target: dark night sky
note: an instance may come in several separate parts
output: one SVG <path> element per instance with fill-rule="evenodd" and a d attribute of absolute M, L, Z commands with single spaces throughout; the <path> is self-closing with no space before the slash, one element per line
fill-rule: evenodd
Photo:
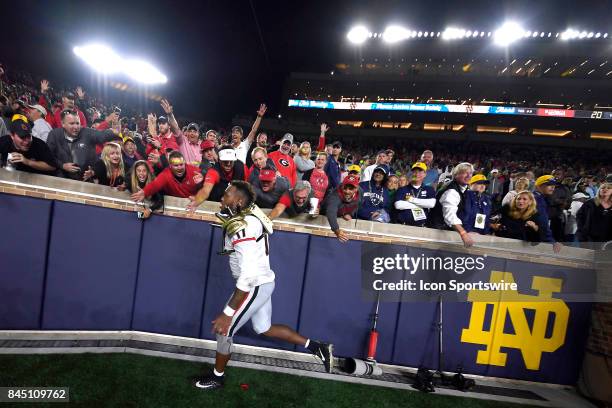
<path fill-rule="evenodd" d="M 177 110 L 191 116 L 217 121 L 227 121 L 236 113 L 253 113 L 260 101 L 267 101 L 273 114 L 279 108 L 284 78 L 291 72 L 329 72 L 346 44 L 345 34 L 353 23 L 364 22 L 374 31 L 382 31 L 387 23 L 401 23 L 411 27 L 441 31 L 448 24 L 493 30 L 505 18 L 515 18 L 526 26 L 546 30 L 561 30 L 570 25 L 612 32 L 612 3 L 608 1 L 527 1 L 511 2 L 502 0 L 476 1 L 295 1 L 252 1 L 263 39 L 259 34 L 249 0 L 183 2 L 126 0 L 120 2 L 0 0 L 0 10 L 6 11 L 10 7 L 10 18 L 4 12 L 1 25 L 0 62 L 23 68 L 35 74 L 85 83 L 91 76 L 87 69 L 72 53 L 72 46 L 96 40 L 102 41 L 125 55 L 140 56 L 150 61 L 169 77 L 169 83 L 159 91 L 170 97 Z"/>

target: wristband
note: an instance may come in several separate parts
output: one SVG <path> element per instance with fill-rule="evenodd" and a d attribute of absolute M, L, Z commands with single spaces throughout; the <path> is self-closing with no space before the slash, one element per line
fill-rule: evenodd
<path fill-rule="evenodd" d="M 226 315 L 230 317 L 233 317 L 236 312 L 237 311 L 233 309 L 228 305 L 224 308 L 223 313 Z"/>

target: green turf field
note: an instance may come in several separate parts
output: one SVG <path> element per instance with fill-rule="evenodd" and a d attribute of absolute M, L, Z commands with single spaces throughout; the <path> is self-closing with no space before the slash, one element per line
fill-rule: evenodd
<path fill-rule="evenodd" d="M 234 367 L 228 367 L 225 389 L 206 393 L 191 386 L 191 378 L 200 375 L 204 369 L 208 370 L 210 366 L 199 363 L 129 354 L 78 354 L 74 355 L 0 355 L 0 386 L 69 386 L 71 402 L 84 407 L 244 407 L 252 408 L 261 407 L 377 407 L 451 407 L 456 408 L 497 407 L 518 407 L 519 405 L 474 399 L 425 394 L 416 392 L 309 378 Z M 18 403 L 16 407 L 61 407 L 61 403 L 34 404 Z M 249 384 L 249 390 L 243 390 L 239 384 Z M 9 405 L 0 403 L 0 408 Z"/>

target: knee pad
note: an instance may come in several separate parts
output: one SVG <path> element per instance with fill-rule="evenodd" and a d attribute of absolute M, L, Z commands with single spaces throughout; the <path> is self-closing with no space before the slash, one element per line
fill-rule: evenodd
<path fill-rule="evenodd" d="M 233 341 L 232 337 L 225 336 L 223 335 L 218 334 L 216 335 L 217 345 L 217 349 L 216 349 L 218 353 L 227 355 L 232 353 L 231 352 L 232 346 L 233 345 Z"/>

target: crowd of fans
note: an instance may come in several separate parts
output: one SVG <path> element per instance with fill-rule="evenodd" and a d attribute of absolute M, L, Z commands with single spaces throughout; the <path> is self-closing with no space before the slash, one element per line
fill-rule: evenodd
<path fill-rule="evenodd" d="M 96 183 L 129 192 L 133 200 L 143 205 L 143 218 L 163 209 L 163 195 L 190 198 L 187 210 L 193 211 L 204 201 L 219 201 L 231 180 L 245 180 L 253 184 L 259 207 L 271 209 L 270 217 L 324 214 L 339 241 L 346 242 L 349 236 L 338 224 L 338 219 L 358 219 L 456 231 L 466 246 L 472 246 L 476 234 L 490 234 L 532 242 L 549 242 L 557 252 L 563 246 L 612 241 L 612 175 L 607 152 L 567 150 L 539 147 L 483 145 L 456 142 L 397 140 L 390 146 L 374 141 L 363 142 L 356 139 L 329 141 L 328 134 L 333 131 L 325 123 L 321 124 L 319 137 L 310 141 L 298 141 L 288 132 L 271 144 L 267 133 L 258 131 L 267 109 L 262 103 L 246 138 L 241 127 L 235 125 L 228 134 L 214 129 L 204 131 L 196 122 L 181 127 L 174 115 L 173 106 L 166 100 L 161 101 L 161 115 L 136 113 L 114 105 L 107 106 L 78 87 L 74 90 L 52 91 L 48 80 L 42 80 L 36 90 L 30 83 L 1 80 L 0 85 L 0 164 L 6 168 Z"/>

